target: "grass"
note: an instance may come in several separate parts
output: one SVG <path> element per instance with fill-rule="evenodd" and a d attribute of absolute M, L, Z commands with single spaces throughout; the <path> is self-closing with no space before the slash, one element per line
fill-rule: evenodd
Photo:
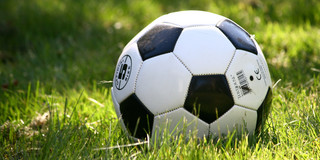
<path fill-rule="evenodd" d="M 214 2 L 209 0 L 189 1 L 149 0 L 139 1 L 112 0 L 108 1 L 38 0 L 21 1 L 17 0 L 2 0 L 0 4 L 0 86 L 0 159 L 136 159 L 292 159 L 320 159 L 320 61 L 320 28 L 320 3 L 315 0 L 287 0 L 279 2 L 273 0 L 266 2 L 258 0 L 245 0 L 240 2 L 232 0 Z M 196 9 L 209 11 L 229 17 L 255 35 L 266 56 L 274 83 L 281 80 L 274 88 L 273 106 L 263 134 L 259 136 L 231 136 L 215 140 L 209 139 L 198 142 L 193 136 L 187 143 L 181 137 L 173 141 L 165 140 L 156 148 L 146 143 L 131 146 L 135 143 L 127 138 L 120 128 L 113 106 L 110 93 L 110 84 L 100 82 L 112 80 L 115 65 L 122 48 L 136 33 L 153 20 L 163 14 L 185 9 Z"/>

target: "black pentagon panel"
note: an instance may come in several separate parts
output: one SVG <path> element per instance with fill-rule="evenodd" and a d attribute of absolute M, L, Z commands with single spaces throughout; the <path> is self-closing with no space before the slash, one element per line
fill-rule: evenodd
<path fill-rule="evenodd" d="M 229 87 L 228 83 L 224 75 L 205 75 L 201 76 L 193 76 L 190 84 L 188 94 L 184 106 L 185 109 L 199 117 L 202 120 L 210 124 L 229 110 L 234 105 L 234 101 L 231 93 Z"/>
<path fill-rule="evenodd" d="M 152 130 L 153 120 L 154 120 L 154 116 L 144 105 L 138 98 L 135 94 L 133 94 L 130 96 L 121 103 L 120 104 L 120 111 L 122 115 L 122 118 L 126 127 L 127 127 L 130 134 L 137 138 L 142 139 L 147 138 L 147 134 L 150 134 Z"/>
<path fill-rule="evenodd" d="M 172 52 L 179 37 L 183 29 L 181 28 L 169 25 L 157 25 L 140 38 L 137 43 L 140 54 L 143 60 L 145 60 L 156 56 L 159 55 L 167 53 Z"/>
<path fill-rule="evenodd" d="M 264 100 L 260 106 L 257 111 L 257 120 L 256 129 L 256 133 L 260 133 L 261 132 L 266 121 L 268 117 L 269 113 L 271 109 L 272 99 L 272 92 L 271 88 L 269 88 L 266 96 Z"/>
<path fill-rule="evenodd" d="M 217 28 L 219 28 L 226 36 L 232 43 L 237 49 L 241 49 L 247 51 L 248 51 L 257 55 L 257 49 L 253 41 L 250 37 L 249 33 L 243 29 L 241 27 L 230 20 L 228 19 L 225 20 L 217 24 Z"/>

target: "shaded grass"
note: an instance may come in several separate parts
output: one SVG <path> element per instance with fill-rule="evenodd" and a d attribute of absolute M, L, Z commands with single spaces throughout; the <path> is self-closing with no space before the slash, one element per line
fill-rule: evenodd
<path fill-rule="evenodd" d="M 141 159 L 260 159 L 264 158 L 275 159 L 319 159 L 320 144 L 319 137 L 320 113 L 319 109 L 320 71 L 320 48 L 319 44 L 320 4 L 317 0 L 304 1 L 300 0 L 278 2 L 274 1 L 246 0 L 240 2 L 232 0 L 215 2 L 207 0 L 193 1 L 124 1 L 83 1 L 64 0 L 66 1 L 33 0 L 27 1 L 11 0 L 0 1 L 0 119 L 0 159 L 74 159 L 78 158 L 95 159 L 101 158 L 120 159 L 136 158 Z M 165 139 L 159 147 L 152 147 L 148 144 L 126 147 L 116 147 L 120 145 L 132 144 L 120 128 L 113 107 L 110 95 L 110 85 L 98 83 L 104 80 L 111 80 L 117 59 L 124 45 L 140 30 L 154 19 L 165 13 L 188 9 L 197 9 L 210 11 L 230 18 L 254 34 L 265 54 L 274 83 L 281 79 L 274 89 L 273 108 L 263 134 L 259 136 L 233 135 L 217 140 L 210 139 L 198 142 L 194 137 L 188 142 L 183 141 L 183 136 L 173 141 Z M 36 117 L 49 112 L 49 119 L 42 124 L 34 125 Z M 115 149 L 98 149 L 113 147 Z"/>

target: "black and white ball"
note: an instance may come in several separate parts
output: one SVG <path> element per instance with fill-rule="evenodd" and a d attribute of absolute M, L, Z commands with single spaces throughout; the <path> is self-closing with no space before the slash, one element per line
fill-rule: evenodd
<path fill-rule="evenodd" d="M 151 137 L 162 132 L 164 128 L 176 133 L 185 132 L 195 132 L 198 137 L 216 136 L 226 134 L 235 130 L 241 130 L 245 128 L 249 133 L 259 132 L 268 115 L 272 98 L 272 83 L 266 61 L 260 47 L 251 35 L 234 22 L 227 18 L 216 14 L 200 11 L 182 11 L 161 16 L 150 24 L 139 33 L 127 44 L 119 58 L 115 72 L 112 89 L 112 96 L 116 112 L 122 126 L 128 135 L 136 139 L 145 139 L 148 133 Z"/>

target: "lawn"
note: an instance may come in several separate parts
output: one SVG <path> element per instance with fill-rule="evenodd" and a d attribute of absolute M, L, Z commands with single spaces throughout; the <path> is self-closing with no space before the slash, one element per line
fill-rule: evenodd
<path fill-rule="evenodd" d="M 320 0 L 291 0 L 277 1 L 247 0 L 239 1 L 233 0 L 217 1 L 203 0 L 193 1 L 145 0 L 141 1 L 135 0 L 93 0 L 89 1 L 81 0 L 1 0 L 0 6 L 0 159 L 320 159 L 320 28 Z M 250 33 L 254 34 L 264 53 L 272 76 L 274 97 L 270 114 L 262 134 L 250 136 L 246 135 L 224 137 L 220 139 L 208 139 L 199 141 L 192 136 L 189 141 L 184 141 L 183 136 L 171 142 L 168 137 L 156 146 L 143 142 L 137 144 L 128 138 L 121 129 L 113 107 L 110 91 L 113 74 L 118 57 L 126 43 L 143 28 L 159 16 L 170 12 L 190 9 L 208 11 L 226 16 L 242 26 Z"/>

